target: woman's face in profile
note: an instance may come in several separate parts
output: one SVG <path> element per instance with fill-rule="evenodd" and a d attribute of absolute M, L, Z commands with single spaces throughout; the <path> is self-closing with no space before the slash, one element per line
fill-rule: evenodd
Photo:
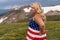
<path fill-rule="evenodd" d="M 35 14 L 37 12 L 35 8 L 34 7 L 30 7 L 32 8 L 31 11 Z"/>

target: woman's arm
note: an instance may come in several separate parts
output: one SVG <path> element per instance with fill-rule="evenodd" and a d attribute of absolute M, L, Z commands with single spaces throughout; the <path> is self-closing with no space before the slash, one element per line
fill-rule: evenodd
<path fill-rule="evenodd" d="M 45 28 L 45 25 L 42 19 L 39 14 L 36 14 L 34 17 L 34 21 L 39 25 L 40 31 L 41 36 L 45 30 L 44 26 Z"/>

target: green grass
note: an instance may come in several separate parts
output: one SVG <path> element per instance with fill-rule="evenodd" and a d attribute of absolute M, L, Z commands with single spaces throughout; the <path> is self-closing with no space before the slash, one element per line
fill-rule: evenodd
<path fill-rule="evenodd" d="M 47 40 L 60 40 L 60 21 L 49 21 L 46 25 L 46 30 L 48 30 L 47 33 Z"/>
<path fill-rule="evenodd" d="M 25 40 L 27 30 L 28 26 L 28 22 L 20 22 L 22 23 L 18 23 L 6 24 L 0 24 L 0 40 Z M 60 21 L 48 21 L 46 25 L 47 35 L 47 40 L 60 40 Z"/>
<path fill-rule="evenodd" d="M 22 40 L 25 40 L 25 38 L 27 27 L 28 23 L 26 22 L 22 22 L 24 23 L 18 23 L 6 24 L 0 24 L 0 40 L 20 40 L 18 39 Z"/>

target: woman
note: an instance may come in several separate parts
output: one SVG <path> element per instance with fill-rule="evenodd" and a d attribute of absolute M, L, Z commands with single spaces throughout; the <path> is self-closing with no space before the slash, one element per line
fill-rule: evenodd
<path fill-rule="evenodd" d="M 30 19 L 28 30 L 26 39 L 29 40 L 46 40 L 46 36 L 45 27 L 45 22 L 46 18 L 44 14 L 43 15 L 43 11 L 40 4 L 38 3 L 33 3 L 31 7 L 32 8 L 31 11 L 32 11 L 34 15 L 32 19 Z"/>

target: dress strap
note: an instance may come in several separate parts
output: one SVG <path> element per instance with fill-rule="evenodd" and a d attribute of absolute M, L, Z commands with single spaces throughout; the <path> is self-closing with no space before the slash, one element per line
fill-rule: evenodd
<path fill-rule="evenodd" d="M 34 17 L 32 18 L 33 20 L 34 22 Z"/>

